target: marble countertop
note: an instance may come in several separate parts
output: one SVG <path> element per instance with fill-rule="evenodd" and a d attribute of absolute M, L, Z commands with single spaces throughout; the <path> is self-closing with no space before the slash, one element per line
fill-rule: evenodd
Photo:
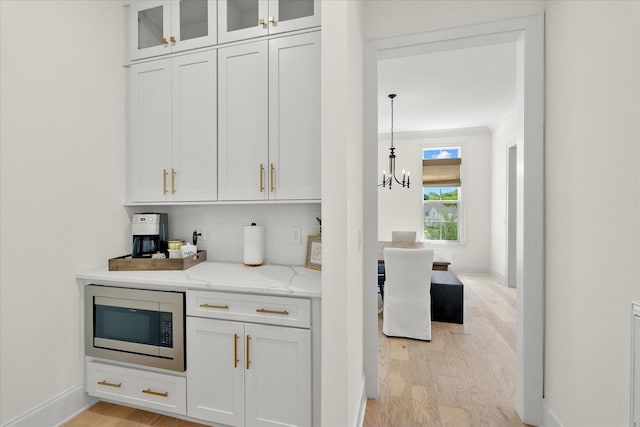
<path fill-rule="evenodd" d="M 128 286 L 135 284 L 148 289 L 171 290 L 200 290 L 221 291 L 319 298 L 321 297 L 321 272 L 308 269 L 302 266 L 265 265 L 257 267 L 250 267 L 237 263 L 203 262 L 186 270 L 158 271 L 110 271 L 105 267 L 76 274 L 76 279 L 85 281 L 85 284 L 94 283 L 116 286 Z"/>

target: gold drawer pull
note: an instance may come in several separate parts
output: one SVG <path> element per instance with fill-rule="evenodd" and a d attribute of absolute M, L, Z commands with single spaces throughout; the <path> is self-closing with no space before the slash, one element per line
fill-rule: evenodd
<path fill-rule="evenodd" d="M 119 388 L 121 387 L 122 383 L 116 383 L 118 384 L 108 382 L 106 381 L 100 381 L 96 383 L 99 385 L 100 385 L 112 387 Z"/>
<path fill-rule="evenodd" d="M 205 308 L 226 309 L 225 310 L 229 309 L 229 306 L 227 305 L 220 305 L 204 304 L 200 304 L 200 307 Z"/>
<path fill-rule="evenodd" d="M 247 335 L 246 338 L 246 369 L 248 370 L 250 367 L 250 362 L 251 364 L 250 357 L 250 339 L 251 339 L 249 335 Z"/>
<path fill-rule="evenodd" d="M 263 309 L 261 308 L 259 309 L 257 309 L 256 312 L 261 313 L 278 314 L 289 315 L 289 312 L 285 310 L 280 311 L 276 310 Z"/>
<path fill-rule="evenodd" d="M 175 43 L 176 43 L 176 39 L 175 36 L 170 36 L 170 42 Z"/>
<path fill-rule="evenodd" d="M 263 192 L 264 190 L 264 167 L 262 163 L 260 165 L 260 192 Z"/>
<path fill-rule="evenodd" d="M 234 334 L 234 368 L 237 368 L 239 360 L 238 357 L 238 338 L 239 338 L 238 334 Z"/>
<path fill-rule="evenodd" d="M 156 396 L 164 397 L 168 397 L 169 393 L 167 392 L 160 392 L 154 391 L 149 388 L 150 389 L 142 390 L 142 393 L 148 394 Z"/>
<path fill-rule="evenodd" d="M 275 168 L 272 162 L 270 165 L 270 186 L 271 192 L 274 192 L 275 188 L 274 183 L 274 174 Z"/>
<path fill-rule="evenodd" d="M 167 37 L 163 37 L 161 41 L 163 45 L 164 43 L 164 45 L 168 44 L 168 42 L 166 38 Z"/>
<path fill-rule="evenodd" d="M 163 169 L 163 194 L 167 194 L 167 184 L 166 186 L 167 177 L 168 173 L 166 169 Z"/>
<path fill-rule="evenodd" d="M 176 193 L 175 186 L 175 177 L 176 173 L 174 169 L 172 167 L 171 172 L 171 194 L 175 194 Z"/>

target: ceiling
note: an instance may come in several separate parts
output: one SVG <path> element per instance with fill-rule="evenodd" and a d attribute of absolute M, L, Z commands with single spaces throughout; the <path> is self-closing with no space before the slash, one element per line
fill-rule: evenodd
<path fill-rule="evenodd" d="M 403 132 L 440 130 L 473 127 L 486 127 L 493 129 L 516 107 L 516 43 L 504 43 L 493 45 L 445 51 L 387 59 L 378 60 L 378 123 L 379 133 L 390 133 L 390 101 L 387 94 L 397 93 L 394 103 L 394 133 Z"/>

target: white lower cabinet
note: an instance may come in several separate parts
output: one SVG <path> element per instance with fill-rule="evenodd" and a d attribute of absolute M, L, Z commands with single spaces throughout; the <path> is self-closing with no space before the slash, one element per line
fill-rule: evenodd
<path fill-rule="evenodd" d="M 312 398 L 318 403 L 319 391 L 319 362 L 312 363 L 312 336 L 316 357 L 319 350 L 319 317 L 319 305 L 312 309 L 313 301 L 308 298 L 285 297 L 211 291 L 190 290 L 186 294 L 186 373 L 181 375 L 169 372 L 113 363 L 102 359 L 88 358 L 86 362 L 86 391 L 90 395 L 106 400 L 165 413 L 173 413 L 216 425 L 232 427 L 308 427 L 320 425 L 318 405 L 312 405 Z"/>
<path fill-rule="evenodd" d="M 99 362 L 86 362 L 86 387 L 88 394 L 99 398 L 143 407 L 186 416 L 186 381 L 185 377 L 164 374 L 117 366 Z"/>
<path fill-rule="evenodd" d="M 245 410 L 246 426 L 288 426 L 311 427 L 311 332 L 306 330 L 265 325 L 245 324 L 245 344 L 251 348 L 246 352 L 245 367 Z"/>
<path fill-rule="evenodd" d="M 305 329 L 193 317 L 187 317 L 187 387 L 188 401 L 187 416 L 232 426 L 294 426 L 311 427 L 311 330 Z"/>
<path fill-rule="evenodd" d="M 232 426 L 244 426 L 244 368 L 240 360 L 240 355 L 244 354 L 244 327 L 243 323 L 187 317 L 187 357 L 188 391 L 189 398 L 188 407 L 188 413 L 190 417 L 217 422 Z"/>

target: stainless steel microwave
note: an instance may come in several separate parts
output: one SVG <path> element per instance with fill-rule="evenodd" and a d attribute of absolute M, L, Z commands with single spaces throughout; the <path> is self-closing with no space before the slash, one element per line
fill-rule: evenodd
<path fill-rule="evenodd" d="M 185 371 L 185 292 L 156 291 L 95 285 L 86 285 L 85 290 L 85 355 L 178 371 Z"/>

